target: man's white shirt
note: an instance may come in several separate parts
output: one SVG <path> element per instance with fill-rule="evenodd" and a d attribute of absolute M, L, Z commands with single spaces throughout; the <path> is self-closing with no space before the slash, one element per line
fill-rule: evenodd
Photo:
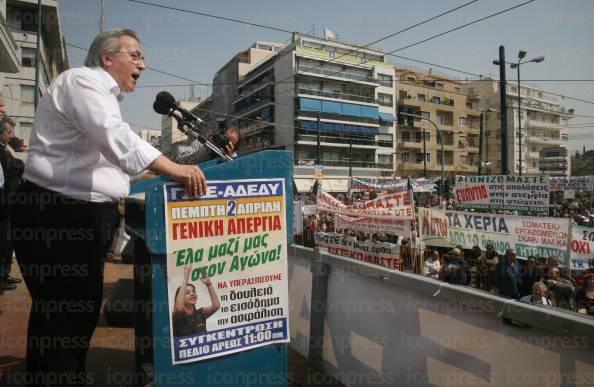
<path fill-rule="evenodd" d="M 129 191 L 129 176 L 135 175 L 146 169 L 162 153 L 136 135 L 122 118 L 119 105 L 120 91 L 116 82 L 106 71 L 99 67 L 92 68 L 82 67 L 65 71 L 53 82 L 40 100 L 30 141 L 28 158 L 25 169 L 24 178 L 47 189 L 78 199 L 95 202 L 116 201 L 126 196 Z"/>

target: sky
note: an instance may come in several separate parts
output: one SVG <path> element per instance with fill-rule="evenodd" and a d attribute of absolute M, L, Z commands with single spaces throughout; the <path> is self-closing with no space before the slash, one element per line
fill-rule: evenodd
<path fill-rule="evenodd" d="M 471 1 L 467 0 L 371 0 L 366 2 L 350 0 L 299 1 L 183 0 L 104 0 L 104 29 L 131 28 L 140 34 L 147 67 L 189 79 L 180 79 L 148 69 L 142 74 L 135 92 L 127 95 L 121 106 L 124 118 L 137 130 L 141 127 L 160 129 L 160 116 L 151 110 L 155 95 L 162 90 L 167 90 L 178 99 L 190 97 L 190 83 L 211 84 L 215 73 L 236 54 L 257 41 L 284 43 L 290 40 L 290 33 L 179 11 L 185 10 L 224 17 L 289 31 L 321 35 L 325 27 L 336 33 L 338 40 L 363 46 Z M 498 79 L 498 68 L 491 63 L 498 55 L 498 47 L 504 44 L 508 61 L 514 61 L 519 50 L 527 51 L 526 59 L 545 55 L 543 63 L 529 63 L 521 67 L 521 81 L 565 97 L 547 96 L 558 100 L 563 107 L 575 109 L 576 118 L 571 122 L 578 126 L 571 131 L 572 150 L 594 149 L 594 0 L 535 0 L 524 5 L 433 39 L 396 52 L 399 56 L 435 64 L 427 65 L 399 58 L 389 57 L 394 65 L 429 70 L 459 79 L 475 77 L 450 70 L 440 69 L 438 65 Z M 478 0 L 451 13 L 382 41 L 372 46 L 388 52 L 396 50 L 487 16 L 527 2 L 529 0 Z M 88 47 L 99 30 L 101 0 L 58 0 L 61 26 L 67 45 L 70 68 L 82 65 L 87 52 L 73 46 Z M 205 98 L 211 93 L 208 86 L 195 85 L 193 95 Z M 507 78 L 516 82 L 516 72 L 508 67 Z M 179 9 L 173 10 L 146 4 L 156 4 Z M 568 97 L 584 100 L 590 103 L 573 100 Z"/>

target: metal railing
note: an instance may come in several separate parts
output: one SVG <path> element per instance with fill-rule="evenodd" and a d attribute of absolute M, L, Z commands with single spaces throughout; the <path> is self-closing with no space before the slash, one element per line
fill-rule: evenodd
<path fill-rule="evenodd" d="M 296 70 L 300 73 L 313 73 L 328 76 L 333 76 L 339 78 L 372 83 L 376 84 L 380 84 L 380 81 L 372 76 L 367 76 L 360 74 L 349 73 L 342 70 L 331 70 L 318 67 L 314 67 L 303 65 L 298 65 Z"/>
<path fill-rule="evenodd" d="M 347 94 L 313 89 L 303 88 L 299 88 L 298 91 L 299 94 L 303 94 L 319 96 L 331 98 L 348 100 L 352 101 L 363 102 L 373 104 L 379 104 L 378 100 L 372 97 L 357 95 Z"/>

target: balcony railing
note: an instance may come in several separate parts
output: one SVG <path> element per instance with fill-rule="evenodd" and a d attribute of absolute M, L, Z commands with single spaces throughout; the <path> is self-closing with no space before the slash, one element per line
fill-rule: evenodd
<path fill-rule="evenodd" d="M 320 116 L 320 118 L 335 120 L 356 122 L 361 123 L 373 123 L 377 124 L 379 121 L 379 117 L 376 119 L 367 117 L 357 116 L 352 116 L 334 113 L 324 112 L 319 112 Z M 317 118 L 318 112 L 314 112 L 305 110 L 299 110 L 299 116 L 304 117 L 308 117 Z"/>
<path fill-rule="evenodd" d="M 360 74 L 349 73 L 345 71 L 339 70 L 331 70 L 322 68 L 303 65 L 298 65 L 296 70 L 300 73 L 312 73 L 322 75 L 326 77 L 335 77 L 343 79 L 347 79 L 356 81 L 372 83 L 376 84 L 380 84 L 380 81 L 372 76 L 367 76 Z"/>
<path fill-rule="evenodd" d="M 528 135 L 527 137 L 526 135 L 527 141 L 531 142 L 544 144 L 551 145 L 564 145 L 568 143 L 569 142 L 560 138 L 546 137 L 545 137 L 530 135 Z"/>
<path fill-rule="evenodd" d="M 393 148 L 393 142 L 383 140 L 379 141 L 356 138 L 352 138 L 352 145 L 359 145 L 389 148 Z M 344 145 L 349 145 L 351 140 L 347 137 L 339 137 L 335 136 L 321 135 L 320 138 L 320 142 L 327 143 L 339 144 Z M 297 133 L 297 141 L 317 142 L 317 132 L 315 131 L 304 130 L 300 129 Z"/>
<path fill-rule="evenodd" d="M 371 97 L 358 95 L 347 94 L 313 89 L 303 88 L 299 88 L 297 93 L 302 94 L 311 95 L 331 98 L 347 100 L 353 101 L 362 102 L 373 104 L 379 104 L 377 99 Z"/>
<path fill-rule="evenodd" d="M 323 166 L 336 167 L 344 167 L 348 168 L 350 165 L 354 168 L 361 168 L 384 169 L 388 169 L 393 170 L 393 163 L 380 163 L 364 161 L 352 160 L 352 166 L 348 160 L 322 160 L 321 163 Z"/>

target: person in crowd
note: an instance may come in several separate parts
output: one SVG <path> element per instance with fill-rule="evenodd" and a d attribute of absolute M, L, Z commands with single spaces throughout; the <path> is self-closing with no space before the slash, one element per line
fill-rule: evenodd
<path fill-rule="evenodd" d="M 586 314 L 590 316 L 594 316 L 594 274 L 590 273 L 584 277 L 583 283 L 583 287 L 577 292 L 576 297 L 576 301 L 577 309 L 578 313 Z"/>
<path fill-rule="evenodd" d="M 409 271 L 411 270 L 412 260 L 412 250 L 408 239 L 405 238 L 401 240 L 400 253 L 400 258 L 401 270 L 404 271 Z"/>
<path fill-rule="evenodd" d="M 445 265 L 440 274 L 440 280 L 453 284 L 460 285 L 468 285 L 469 279 L 469 268 L 467 263 L 463 257 L 461 251 L 457 248 L 453 248 L 448 254 L 448 261 L 447 265 Z"/>
<path fill-rule="evenodd" d="M 206 190 L 206 179 L 197 166 L 176 164 L 138 136 L 122 118 L 119 105 L 121 94 L 133 92 L 145 65 L 138 35 L 129 28 L 100 32 L 91 44 L 83 67 L 70 69 L 60 74 L 50 85 L 39 101 L 24 175 L 26 182 L 21 185 L 17 194 L 20 198 L 12 207 L 14 235 L 26 235 L 25 230 L 32 230 L 46 238 L 14 239 L 16 255 L 32 302 L 29 318 L 26 369 L 32 380 L 48 381 L 50 377 L 59 385 L 83 385 L 90 375 L 84 371 L 88 346 L 98 321 L 103 295 L 103 270 L 105 257 L 120 219 L 117 207 L 118 201 L 128 195 L 130 177 L 147 170 L 170 178 L 185 185 L 188 196 L 201 196 Z M 73 309 L 71 305 L 85 305 L 84 309 Z M 76 238 L 71 235 L 81 232 L 85 236 Z"/>
<path fill-rule="evenodd" d="M 492 244 L 487 244 L 485 248 L 486 248 L 485 255 L 485 262 L 488 268 L 488 281 L 486 285 L 486 291 L 490 291 L 494 288 L 495 274 L 496 267 L 500 260 L 500 256 L 496 253 Z"/>
<path fill-rule="evenodd" d="M 220 135 L 212 135 L 210 139 L 215 145 L 219 145 L 225 153 L 233 157 L 237 156 L 237 150 L 239 149 L 240 137 L 240 132 L 238 128 L 234 127 L 229 127 Z M 217 157 L 219 157 L 196 138 L 189 146 L 189 151 L 179 156 L 180 161 L 187 164 L 197 164 Z"/>
<path fill-rule="evenodd" d="M 10 151 L 23 152 L 27 150 L 28 146 L 25 140 L 17 137 L 13 135 L 10 139 L 7 144 L 7 149 Z M 2 95 L 0 93 L 0 120 L 3 116 L 7 115 L 6 110 L 6 106 L 5 101 Z"/>
<path fill-rule="evenodd" d="M 536 256 L 529 256 L 527 259 L 526 264 L 521 271 L 522 284 L 520 290 L 520 296 L 524 296 L 532 294 L 533 290 L 532 285 L 540 280 L 540 278 L 536 262 Z"/>
<path fill-rule="evenodd" d="M 520 272 L 519 265 L 516 259 L 516 255 L 515 250 L 510 248 L 506 252 L 504 259 L 497 264 L 495 272 L 495 280 L 494 284 L 495 288 L 495 293 L 498 295 L 509 298 L 518 298 L 520 289 L 522 282 Z"/>
<path fill-rule="evenodd" d="M 14 157 L 9 145 L 10 140 L 13 138 L 13 132 L 16 124 L 9 116 L 3 115 L 0 119 L 0 164 L 2 171 L 2 181 L 0 181 L 0 291 L 12 290 L 23 280 L 11 276 L 12 263 L 13 259 L 13 242 L 11 234 L 11 227 L 10 204 L 21 180 L 24 170 L 24 163 L 19 159 Z"/>
<path fill-rule="evenodd" d="M 172 313 L 172 320 L 173 336 L 178 337 L 186 336 L 196 334 L 207 333 L 206 320 L 216 312 L 220 307 L 220 302 L 210 278 L 206 277 L 201 279 L 202 283 L 207 287 L 210 299 L 210 305 L 196 309 L 196 304 L 198 300 L 195 286 L 189 282 L 189 278 L 192 268 L 188 265 L 184 267 L 184 274 L 181 286 L 177 288 L 175 295 L 175 302 L 174 309 Z"/>
<path fill-rule="evenodd" d="M 564 309 L 571 310 L 575 310 L 574 295 L 574 287 L 570 280 L 561 277 L 560 271 L 560 267 L 552 267 L 549 272 L 550 274 L 549 278 L 545 282 L 548 290 L 548 294 L 553 306 Z"/>
<path fill-rule="evenodd" d="M 441 263 L 440 254 L 438 250 L 433 250 L 431 254 L 425 261 L 423 271 L 424 275 L 438 280 L 441 269 Z"/>
<path fill-rule="evenodd" d="M 479 270 L 479 263 L 484 255 L 484 254 L 478 245 L 474 245 L 470 251 L 468 257 L 468 263 L 470 271 L 470 279 L 469 283 L 471 287 L 481 289 L 481 282 Z"/>
<path fill-rule="evenodd" d="M 534 282 L 532 285 L 532 293 L 528 295 L 524 296 L 520 298 L 520 302 L 531 304 L 539 305 L 552 306 L 551 302 L 546 296 L 547 287 L 544 283 L 540 282 Z"/>

